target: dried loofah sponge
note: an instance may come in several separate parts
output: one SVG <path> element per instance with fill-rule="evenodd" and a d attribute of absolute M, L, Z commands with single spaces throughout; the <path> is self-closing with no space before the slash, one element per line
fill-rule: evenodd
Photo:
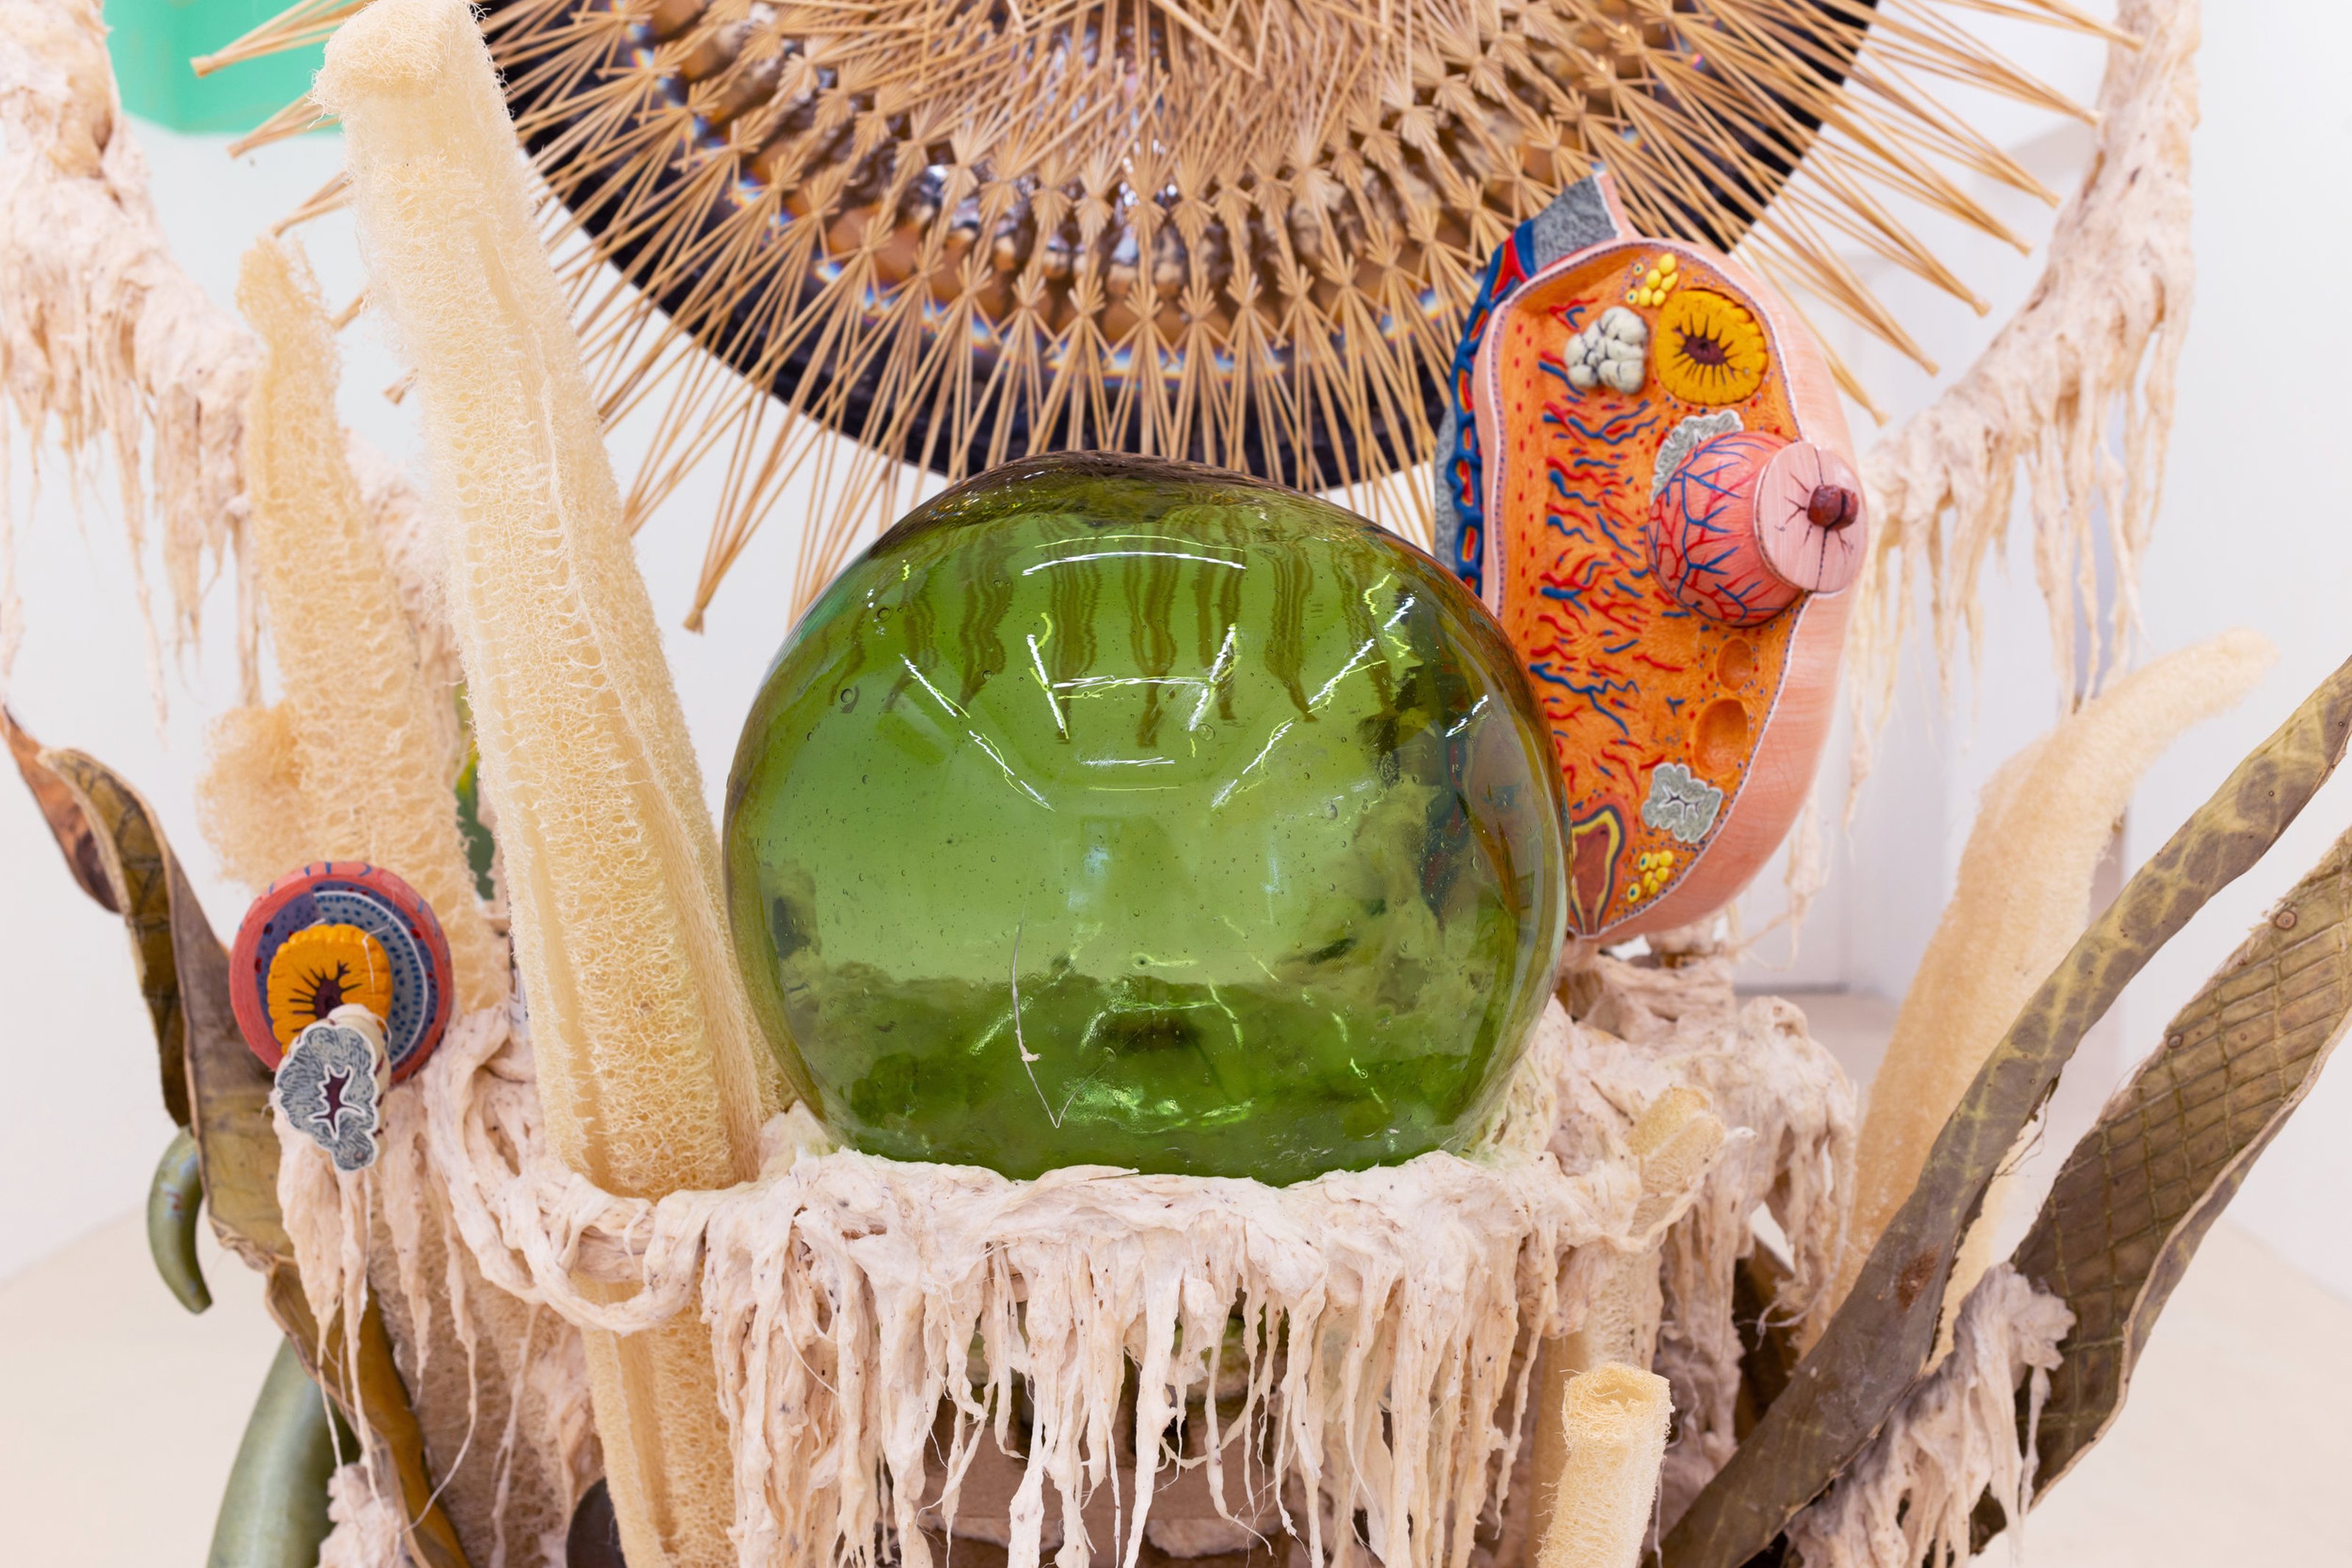
<path fill-rule="evenodd" d="M 716 841 L 696 767 L 556 281 L 532 229 L 520 153 L 480 37 L 461 0 L 379 0 L 349 21 L 331 44 L 316 95 L 345 122 L 349 174 L 371 267 L 371 297 L 388 315 L 415 367 L 447 541 L 448 612 L 464 660 L 487 788 L 497 807 L 513 929 L 550 1137 L 567 1165 L 612 1192 L 643 1196 L 726 1186 L 751 1176 L 772 1067 L 756 1043 L 722 918 Z M 707 1330 L 693 1312 L 643 1334 L 588 1336 L 594 1403 L 625 1549 L 636 1568 L 733 1563 L 731 1468 Z"/>
<path fill-rule="evenodd" d="M 2240 629 L 2165 657 L 2127 677 L 2006 763 L 1988 784 L 1958 872 L 1957 886 L 1900 1009 L 1891 1043 L 1870 1092 L 1857 1158 L 1856 1203 L 1838 1281 L 1808 1324 L 1816 1334 L 1843 1300 L 1883 1229 L 1911 1192 L 1934 1140 L 2021 1006 L 2085 927 L 2095 868 L 2143 771 L 2186 728 L 2238 703 L 2276 657 L 2267 639 Z M 1953 1281 L 1953 1301 L 1965 1294 L 1983 1270 L 1964 1260 Z M 1980 1220 L 1974 1248 L 1983 1254 L 1990 1227 Z"/>
<path fill-rule="evenodd" d="M 1647 1542 L 1672 1406 L 1670 1385 L 1657 1374 L 1612 1363 L 1583 1373 L 1570 1380 L 1558 1418 L 1564 1424 L 1566 1458 L 1538 1559 L 1538 1568 L 1637 1568 Z"/>
<path fill-rule="evenodd" d="M 244 462 L 250 506 L 249 534 L 285 694 L 283 703 L 261 716 L 228 715 L 215 729 L 215 769 L 205 789 L 207 829 L 244 880 L 266 882 L 306 860 L 348 859 L 375 862 L 403 877 L 430 903 L 448 939 L 461 1011 L 501 1006 L 510 986 L 506 951 L 478 906 L 443 760 L 453 694 L 427 683 L 400 591 L 351 467 L 334 406 L 336 366 L 331 327 L 307 266 L 291 247 L 264 238 L 243 257 L 237 301 L 264 345 L 247 404 Z M 299 852 L 287 854 L 272 827 L 290 814 L 284 781 L 299 798 Z"/>
<path fill-rule="evenodd" d="M 221 713 L 207 728 L 205 767 L 196 784 L 195 801 L 200 828 L 229 877 L 257 891 L 294 867 L 321 855 L 315 852 L 296 760 L 295 719 L 289 703 L 267 706 L 236 706 Z"/>

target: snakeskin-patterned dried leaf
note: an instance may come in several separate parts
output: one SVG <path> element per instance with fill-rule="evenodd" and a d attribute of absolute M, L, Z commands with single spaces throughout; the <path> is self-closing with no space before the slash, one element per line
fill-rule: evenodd
<path fill-rule="evenodd" d="M 142 802 L 110 773 L 79 753 L 42 749 L 10 716 L 5 723 L 9 747 L 80 887 L 103 907 L 121 915 L 131 942 L 134 967 L 157 1040 L 161 1090 L 167 1113 L 183 1126 L 191 1116 L 184 1069 L 185 1027 L 173 960 L 167 858 Z"/>
<path fill-rule="evenodd" d="M 2047 1490 L 2113 1423 L 2156 1321 L 2202 1239 L 2263 1151 L 2308 1092 L 2352 1015 L 2352 835 L 2343 836 L 2172 1020 L 2160 1047 L 2108 1103 L 2098 1124 L 2071 1153 L 2013 1261 L 2025 1278 L 2064 1299 L 2076 1316 L 2038 1427 L 2039 1490 Z"/>
<path fill-rule="evenodd" d="M 1789 1520 L 1849 1466 L 1922 1372 L 1935 1346 L 1946 1287 L 1961 1239 L 1979 1210 L 1987 1186 L 2084 1034 L 2154 954 L 2219 890 L 2255 863 L 2336 768 L 2352 728 L 2352 661 L 2330 675 L 2283 727 L 2243 760 L 2211 799 L 2143 866 L 2028 1002 L 1937 1140 L 1917 1186 L 1877 1242 L 1853 1291 L 1763 1420 L 1667 1537 L 1663 1556 L 1671 1568 L 1734 1568 L 1771 1547 Z"/>
<path fill-rule="evenodd" d="M 19 724 L 4 705 L 0 705 L 0 738 L 4 738 L 22 779 L 47 823 L 73 876 L 85 893 L 109 913 L 121 914 L 98 847 L 95 834 L 66 784 L 40 760 L 41 747 Z"/>

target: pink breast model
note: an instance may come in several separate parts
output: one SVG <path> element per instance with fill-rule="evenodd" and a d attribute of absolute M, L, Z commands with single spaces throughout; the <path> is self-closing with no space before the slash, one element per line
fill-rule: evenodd
<path fill-rule="evenodd" d="M 1743 267 L 1706 247 L 1634 236 L 1605 178 L 1596 175 L 1517 231 L 1491 264 L 1454 366 L 1454 409 L 1440 440 L 1441 552 L 1496 614 L 1518 650 L 1550 729 L 1566 789 L 1570 922 L 1579 935 L 1612 941 L 1701 919 L 1738 896 L 1782 840 L 1808 792 L 1831 716 L 1850 584 L 1861 563 L 1868 526 L 1842 412 L 1821 353 L 1782 302 Z"/>

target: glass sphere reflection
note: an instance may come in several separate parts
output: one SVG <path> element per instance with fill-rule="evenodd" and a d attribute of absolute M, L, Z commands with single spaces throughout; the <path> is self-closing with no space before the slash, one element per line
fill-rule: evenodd
<path fill-rule="evenodd" d="M 729 784 L 724 854 L 735 943 L 766 1034 L 818 1114 L 861 1150 L 893 1157 L 982 1165 L 1019 1177 L 1076 1163 L 1287 1182 L 1459 1145 L 1489 1110 L 1542 1004 L 1565 929 L 1558 773 L 1512 652 L 1481 608 L 1431 559 L 1336 506 L 1227 473 L 1146 460 L 1085 456 L 1031 460 L 993 470 L 914 511 L 831 586 L 782 649 L 748 719 Z"/>

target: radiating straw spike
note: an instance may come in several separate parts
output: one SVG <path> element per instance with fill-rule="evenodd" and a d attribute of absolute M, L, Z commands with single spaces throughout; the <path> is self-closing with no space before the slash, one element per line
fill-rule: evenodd
<path fill-rule="evenodd" d="M 226 150 L 230 157 L 241 157 L 253 151 L 333 123 L 332 117 L 305 97 L 289 104 L 276 111 L 252 131 L 232 141 Z"/>
<path fill-rule="evenodd" d="M 272 225 L 269 236 L 281 239 L 289 232 L 305 223 L 349 205 L 350 195 L 348 182 L 344 173 L 340 171 L 290 213 Z M 338 328 L 347 323 L 349 317 L 338 321 Z"/>
<path fill-rule="evenodd" d="M 230 65 L 322 42 L 338 29 L 343 21 L 364 7 L 370 0 L 296 0 L 295 4 L 217 50 L 193 57 L 189 63 L 194 74 L 202 78 Z"/>
<path fill-rule="evenodd" d="M 1721 0 L 1700 12 L 1583 0 L 1533 0 L 1517 12 L 1451 0 L 1391 0 L 1370 12 L 1325 0 L 1045 0 L 994 14 L 922 0 L 706 5 L 649 43 L 636 12 L 564 0 L 520 0 L 483 22 L 564 230 L 569 286 L 608 421 L 650 404 L 666 411 L 628 501 L 637 519 L 702 455 L 759 430 L 771 456 L 736 461 L 707 546 L 694 620 L 784 486 L 808 479 L 799 423 L 813 422 L 942 470 L 1066 441 L 1240 461 L 1239 432 L 1255 431 L 1276 473 L 1386 506 L 1372 480 L 1394 460 L 1425 461 L 1433 434 L 1427 399 L 1447 374 L 1462 308 L 1486 252 L 1594 158 L 1614 169 L 1638 222 L 1663 235 L 1740 235 L 1761 267 L 1925 363 L 1920 347 L 1838 254 L 1855 246 L 1971 302 L 1976 296 L 1880 199 L 1891 191 L 2014 244 L 2015 236 L 1947 170 L 2042 191 L 1917 87 L 1929 72 L 2063 112 L 2081 112 L 1950 22 L 1954 12 L 2023 16 L 2114 37 L 2063 0 Z M 893 489 L 862 463 L 827 481 L 806 569 L 838 559 Z M 341 0 L 302 0 L 284 26 L 316 26 Z M 1068 50 L 1090 27 L 1119 47 Z M 773 398 L 788 418 L 743 418 Z"/>

